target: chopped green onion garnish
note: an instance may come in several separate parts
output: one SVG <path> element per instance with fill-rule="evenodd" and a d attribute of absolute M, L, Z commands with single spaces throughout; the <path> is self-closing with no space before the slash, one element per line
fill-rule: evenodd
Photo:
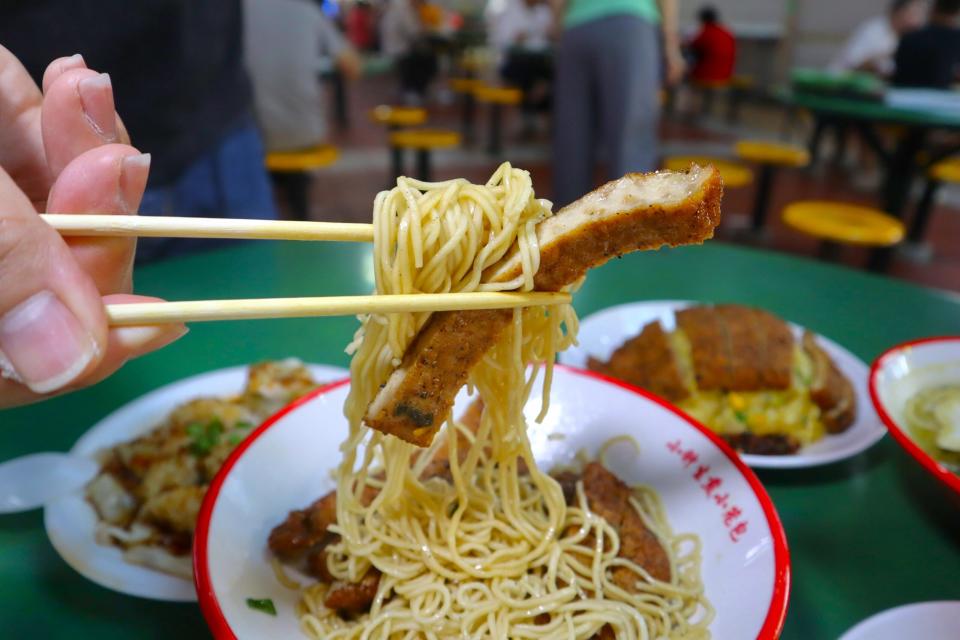
<path fill-rule="evenodd" d="M 215 419 L 205 425 L 201 423 L 192 423 L 187 426 L 186 431 L 187 435 L 191 438 L 190 452 L 199 457 L 207 455 L 219 442 L 224 430 L 223 424 L 217 419 Z"/>
<path fill-rule="evenodd" d="M 268 598 L 261 599 L 247 598 L 246 601 L 248 607 L 252 609 L 257 610 L 270 615 L 275 616 L 277 615 L 276 609 L 273 600 Z"/>

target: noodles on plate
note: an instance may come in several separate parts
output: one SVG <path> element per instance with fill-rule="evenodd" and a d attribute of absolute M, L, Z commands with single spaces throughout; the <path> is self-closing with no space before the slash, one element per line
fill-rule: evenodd
<path fill-rule="evenodd" d="M 669 557 L 669 579 L 656 579 L 646 569 L 618 555 L 622 545 L 616 529 L 590 509 L 582 481 L 570 506 L 558 481 L 537 468 L 528 439 L 523 409 L 540 369 L 545 375 L 543 406 L 545 412 L 554 355 L 574 342 L 578 321 L 570 305 L 516 310 L 508 332 L 471 372 L 469 383 L 485 407 L 475 428 L 451 420 L 427 450 L 365 427 L 362 420 L 367 408 L 429 316 L 425 313 L 365 316 L 350 349 L 352 384 L 345 408 L 350 434 L 342 446 L 343 460 L 336 472 L 336 522 L 328 530 L 338 538 L 325 549 L 326 568 L 336 582 L 355 583 L 377 573 L 376 595 L 368 609 L 345 614 L 323 604 L 332 587 L 322 581 L 302 589 L 299 613 L 302 628 L 310 637 L 327 639 L 360 638 L 591 638 L 603 632 L 618 638 L 707 638 L 712 612 L 700 579 L 700 544 L 696 536 L 672 533 L 657 495 L 651 488 L 633 488 L 629 503 Z M 459 179 L 432 184 L 399 177 L 396 188 L 379 194 L 374 205 L 376 292 L 382 294 L 531 290 L 540 259 L 535 225 L 551 215 L 551 203 L 535 198 L 529 174 L 503 163 L 485 186 Z M 517 246 L 523 273 L 511 282 L 486 284 L 482 274 Z M 432 473 L 430 465 L 445 459 L 444 473 Z M 615 572 L 632 578 L 613 580 Z"/>

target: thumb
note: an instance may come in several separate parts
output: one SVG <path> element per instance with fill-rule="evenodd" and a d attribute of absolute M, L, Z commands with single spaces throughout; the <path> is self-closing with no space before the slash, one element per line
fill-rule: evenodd
<path fill-rule="evenodd" d="M 34 393 L 45 394 L 60 390 L 95 368 L 106 348 L 108 338 L 107 323 L 100 295 L 93 281 L 80 267 L 62 238 L 37 216 L 27 197 L 4 171 L 0 169 L 0 260 L 0 376 L 20 382 Z"/>

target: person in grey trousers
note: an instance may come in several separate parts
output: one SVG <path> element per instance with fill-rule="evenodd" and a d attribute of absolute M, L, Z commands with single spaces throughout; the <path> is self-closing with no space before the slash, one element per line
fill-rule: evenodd
<path fill-rule="evenodd" d="M 609 177 L 615 178 L 630 172 L 655 170 L 658 159 L 659 92 L 664 74 L 668 83 L 676 83 L 683 77 L 684 67 L 677 25 L 677 0 L 554 0 L 562 20 L 562 31 L 556 53 L 554 129 L 554 199 L 557 206 L 564 206 L 591 190 L 598 152 L 603 149 Z"/>

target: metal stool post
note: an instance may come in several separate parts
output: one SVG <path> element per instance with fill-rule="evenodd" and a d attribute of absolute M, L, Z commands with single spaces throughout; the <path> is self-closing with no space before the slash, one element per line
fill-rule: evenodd
<path fill-rule="evenodd" d="M 771 193 L 775 169 L 774 165 L 762 164 L 759 169 L 751 224 L 752 230 L 756 232 L 761 230 L 764 226 Z"/>

